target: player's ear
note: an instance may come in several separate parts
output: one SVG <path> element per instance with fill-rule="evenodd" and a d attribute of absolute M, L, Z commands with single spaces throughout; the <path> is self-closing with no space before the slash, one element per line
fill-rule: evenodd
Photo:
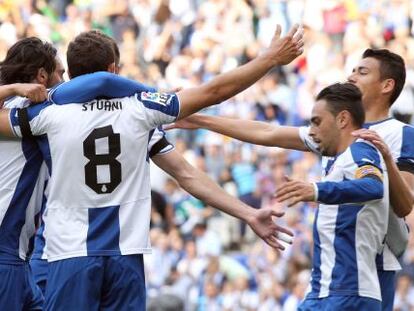
<path fill-rule="evenodd" d="M 107 71 L 111 73 L 116 73 L 114 74 L 118 73 L 116 71 L 116 66 L 114 61 L 113 63 L 112 63 L 108 66 Z"/>
<path fill-rule="evenodd" d="M 337 123 L 338 127 L 338 128 L 342 129 L 346 127 L 348 124 L 348 123 L 352 121 L 352 119 L 351 115 L 348 110 L 344 110 L 340 112 L 339 112 L 336 118 Z"/>
<path fill-rule="evenodd" d="M 42 84 L 46 86 L 48 83 L 49 75 L 43 67 L 39 69 L 36 76 L 37 83 L 38 83 Z"/>
<path fill-rule="evenodd" d="M 382 91 L 384 93 L 391 93 L 395 87 L 395 80 L 393 79 L 385 79 L 382 83 L 383 88 Z"/>

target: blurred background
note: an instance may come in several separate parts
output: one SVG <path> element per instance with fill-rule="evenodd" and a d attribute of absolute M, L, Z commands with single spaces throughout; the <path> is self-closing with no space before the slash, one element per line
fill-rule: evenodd
<path fill-rule="evenodd" d="M 407 67 L 407 81 L 403 92 L 391 110 L 395 117 L 407 123 L 413 123 L 414 101 L 414 1 L 406 0 L 197 0 L 0 0 L 0 59 L 4 58 L 7 49 L 18 39 L 29 36 L 36 36 L 55 44 L 63 61 L 68 42 L 84 30 L 99 29 L 117 40 L 121 53 L 121 75 L 164 89 L 197 85 L 250 60 L 269 44 L 277 23 L 286 31 L 294 22 L 304 24 L 306 41 L 304 54 L 288 66 L 276 69 L 254 86 L 224 104 L 205 110 L 207 114 L 258 120 L 285 125 L 307 125 L 316 93 L 326 85 L 346 79 L 367 47 L 386 47 L 404 57 Z M 312 204 L 299 204 L 293 208 L 277 207 L 287 212 L 281 223 L 295 231 L 294 243 L 283 252 L 276 252 L 257 239 L 250 229 L 235 219 L 207 206 L 184 191 L 174 181 L 154 166 L 151 171 L 153 198 L 151 239 L 154 254 L 146 256 L 148 310 L 296 310 L 309 282 L 312 248 L 312 225 L 316 206 Z M 191 164 L 206 172 L 228 192 L 254 207 L 277 206 L 272 197 L 285 174 L 297 179 L 316 181 L 320 173 L 319 159 L 311 154 L 245 144 L 203 130 L 191 131 L 174 130 L 167 133 L 169 139 Z M 409 247 L 401 260 L 404 269 L 399 274 L 394 310 L 414 310 L 414 235 L 411 234 Z M 406 219 L 414 231 L 414 214 Z"/>

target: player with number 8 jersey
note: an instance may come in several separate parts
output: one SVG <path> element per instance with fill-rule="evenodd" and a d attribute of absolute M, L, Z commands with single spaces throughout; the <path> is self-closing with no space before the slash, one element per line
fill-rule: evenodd
<path fill-rule="evenodd" d="M 10 113 L 13 127 L 17 136 L 29 131 L 32 135 L 41 136 L 41 147 L 51 174 L 49 183 L 50 193 L 47 212 L 48 223 L 46 227 L 48 262 L 67 258 L 83 256 L 125 255 L 139 253 L 146 253 L 150 251 L 149 236 L 150 194 L 148 144 L 154 128 L 163 123 L 172 122 L 178 114 L 179 103 L 176 95 L 165 95 L 166 101 L 162 104 L 155 93 L 142 93 L 135 96 L 120 99 L 96 100 L 81 105 L 75 104 L 61 106 L 45 103 L 26 110 L 17 110 Z M 97 109 L 102 106 L 111 108 Z M 118 187 L 122 180 L 123 187 Z"/>
<path fill-rule="evenodd" d="M 155 128 L 187 116 L 201 109 L 221 102 L 235 95 L 253 84 L 275 66 L 287 64 L 302 53 L 303 35 L 296 24 L 284 38 L 280 38 L 280 26 L 277 30 L 270 46 L 265 52 L 247 64 L 217 77 L 203 85 L 171 94 L 160 94 L 149 90 L 127 97 L 107 99 L 98 98 L 82 104 L 72 102 L 61 106 L 48 102 L 22 109 L 13 109 L 9 112 L 0 112 L 0 133 L 28 138 L 35 136 L 51 176 L 48 185 L 49 193 L 45 218 L 46 251 L 49 263 L 48 280 L 46 287 L 46 310 L 145 310 L 145 279 L 143 271 L 143 253 L 150 252 L 149 236 L 150 202 L 149 161 L 148 144 Z M 114 51 L 107 41 L 83 33 L 76 37 L 69 45 L 67 55 L 69 76 L 73 78 L 98 71 L 115 72 Z M 256 227 L 256 233 L 274 247 L 281 247 L 275 236 L 280 227 L 273 222 L 272 215 L 278 215 L 274 210 L 258 218 L 251 211 L 244 218 Z M 264 228 L 257 228 L 257 223 L 264 224 Z M 173 170 L 173 163 L 166 169 Z M 100 52 L 92 55 L 91 50 Z M 234 210 L 234 215 L 242 215 Z"/>

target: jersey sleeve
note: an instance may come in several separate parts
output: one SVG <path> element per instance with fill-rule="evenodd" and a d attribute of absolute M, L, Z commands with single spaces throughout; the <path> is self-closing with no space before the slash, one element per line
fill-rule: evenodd
<path fill-rule="evenodd" d="M 136 94 L 134 98 L 139 109 L 142 113 L 139 121 L 145 123 L 148 128 L 152 129 L 164 124 L 166 124 L 174 122 L 179 114 L 180 105 L 178 97 L 176 94 L 161 93 L 155 92 L 142 92 Z"/>
<path fill-rule="evenodd" d="M 403 127 L 402 132 L 401 147 L 400 152 L 396 160 L 397 165 L 401 171 L 406 171 L 414 174 L 414 127 L 408 125 Z"/>
<path fill-rule="evenodd" d="M 27 107 L 28 108 L 15 108 L 11 109 L 9 115 L 10 123 L 12 127 L 14 134 L 18 137 L 27 137 L 38 136 L 46 133 L 48 126 L 48 118 L 45 117 L 45 109 L 51 104 L 48 102 L 44 102 L 44 103 Z"/>
<path fill-rule="evenodd" d="M 157 127 L 159 128 L 154 129 L 150 138 L 148 146 L 149 157 L 151 158 L 154 156 L 167 153 L 174 149 L 174 146 L 166 139 L 165 134 L 161 127 Z"/>
<path fill-rule="evenodd" d="M 382 198 L 384 194 L 383 171 L 381 163 L 381 158 L 377 149 L 369 143 L 362 141 L 357 141 L 350 146 L 353 163 L 352 168 L 346 169 L 344 179 L 344 181 L 338 182 L 321 182 L 315 183 L 315 189 L 317 201 L 328 204 L 361 203 Z"/>
<path fill-rule="evenodd" d="M 131 96 L 136 93 L 140 93 L 145 91 L 152 92 L 156 92 L 156 89 L 132 80 L 107 72 L 97 72 L 90 74 L 82 75 L 59 85 L 50 91 L 48 97 L 51 102 L 59 105 L 71 103 L 83 103 L 100 97 L 113 98 L 117 98 Z"/>
<path fill-rule="evenodd" d="M 303 126 L 299 128 L 299 133 L 300 137 L 304 144 L 306 148 L 310 151 L 320 155 L 320 152 L 318 144 L 314 142 L 314 141 L 309 134 L 310 128 L 311 127 L 307 127 Z"/>
<path fill-rule="evenodd" d="M 362 140 L 358 140 L 358 141 L 352 144 L 350 148 L 353 160 L 357 167 L 356 171 L 351 173 L 355 175 L 355 178 L 361 178 L 370 175 L 370 170 L 367 170 L 364 174 L 364 172 L 361 168 L 371 167 L 373 170 L 374 168 L 382 175 L 383 169 L 382 165 L 381 158 L 379 151 L 370 143 Z M 377 175 L 376 173 L 373 175 Z"/>

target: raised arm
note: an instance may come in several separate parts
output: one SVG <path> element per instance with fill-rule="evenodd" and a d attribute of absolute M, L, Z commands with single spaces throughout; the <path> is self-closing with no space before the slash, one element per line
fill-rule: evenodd
<path fill-rule="evenodd" d="M 299 127 L 277 126 L 265 122 L 248 120 L 225 118 L 227 117 L 210 116 L 198 114 L 194 114 L 184 119 L 178 121 L 172 125 L 166 127 L 169 129 L 173 128 L 192 129 L 202 128 L 228 136 L 248 143 L 266 146 L 273 146 L 287 149 L 291 149 L 303 151 L 309 151 L 301 138 Z"/>
<path fill-rule="evenodd" d="M 177 93 L 180 101 L 180 112 L 178 118 L 179 120 L 204 108 L 221 102 L 239 93 L 247 88 L 264 76 L 272 67 L 288 64 L 303 52 L 303 33 L 296 24 L 285 37 L 280 38 L 281 28 L 277 26 L 276 32 L 268 49 L 262 54 L 248 63 L 226 73 L 219 75 L 210 81 L 198 87 L 183 90 Z"/>
<path fill-rule="evenodd" d="M 155 164 L 175 178 L 182 188 L 197 198 L 214 207 L 224 212 L 247 222 L 256 234 L 263 239 L 266 243 L 275 248 L 284 249 L 283 245 L 278 242 L 278 238 L 284 241 L 283 234 L 293 235 L 290 231 L 276 225 L 272 220 L 272 216 L 280 217 L 284 214 L 271 209 L 254 209 L 228 194 L 213 181 L 204 173 L 191 166 L 175 149 L 169 153 L 157 155 L 152 158 Z"/>

